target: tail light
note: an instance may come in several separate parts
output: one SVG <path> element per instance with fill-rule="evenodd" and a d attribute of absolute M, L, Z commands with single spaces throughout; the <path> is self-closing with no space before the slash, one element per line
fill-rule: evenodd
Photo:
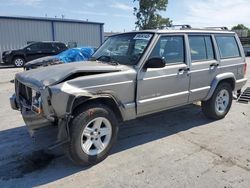
<path fill-rule="evenodd" d="M 244 76 L 246 76 L 247 67 L 247 63 L 245 63 L 244 66 Z"/>

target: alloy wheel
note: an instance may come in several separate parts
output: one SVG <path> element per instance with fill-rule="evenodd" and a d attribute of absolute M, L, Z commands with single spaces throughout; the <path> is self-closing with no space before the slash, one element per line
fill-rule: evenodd
<path fill-rule="evenodd" d="M 97 155 L 106 149 L 109 144 L 111 140 L 112 134 L 112 128 L 111 124 L 109 120 L 103 117 L 98 117 L 89 122 L 82 132 L 81 141 L 81 147 L 84 152 L 89 155 Z"/>
<path fill-rule="evenodd" d="M 221 90 L 218 94 L 216 98 L 215 104 L 215 108 L 218 113 L 224 113 L 226 110 L 229 104 L 229 99 L 230 99 L 228 91 L 226 89 L 222 89 L 224 90 Z"/>
<path fill-rule="evenodd" d="M 15 59 L 14 63 L 16 67 L 22 67 L 24 63 L 24 60 L 19 58 Z"/>

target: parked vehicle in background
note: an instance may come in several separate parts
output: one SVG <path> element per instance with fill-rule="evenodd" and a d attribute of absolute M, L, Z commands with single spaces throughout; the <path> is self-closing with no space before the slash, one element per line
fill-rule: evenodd
<path fill-rule="evenodd" d="M 20 67 L 24 66 L 25 63 L 32 60 L 47 56 L 55 55 L 58 54 L 67 49 L 66 45 L 64 43 L 58 42 L 53 42 L 55 41 L 51 42 L 34 42 L 29 44 L 23 48 L 16 50 L 11 50 L 3 52 L 2 56 L 2 60 L 4 64 L 8 64 L 13 65 L 16 67 Z"/>
<path fill-rule="evenodd" d="M 240 37 L 240 40 L 241 42 L 246 56 L 250 56 L 250 36 L 248 37 Z"/>
<path fill-rule="evenodd" d="M 206 117 L 217 120 L 225 117 L 231 107 L 232 101 L 232 92 L 241 89 L 247 81 L 245 76 L 247 67 L 243 49 L 239 39 L 235 33 L 227 30 L 195 29 L 184 27 L 180 30 L 150 30 L 125 33 L 109 37 L 93 55 L 91 61 L 83 63 L 73 63 L 48 67 L 16 74 L 15 81 L 15 94 L 9 99 L 13 109 L 21 111 L 24 120 L 29 129 L 34 130 L 47 126 L 57 126 L 58 132 L 56 146 L 62 144 L 69 159 L 80 165 L 91 165 L 99 162 L 106 158 L 117 136 L 120 123 L 150 114 L 200 101 L 202 110 Z"/>
<path fill-rule="evenodd" d="M 66 63 L 79 62 L 86 61 L 90 59 L 95 50 L 94 48 L 88 47 L 77 47 L 79 48 L 74 48 L 66 50 L 57 55 L 53 56 L 49 56 L 37 59 L 29 62 L 24 65 L 24 69 L 27 70 L 53 65 L 56 65 Z"/>

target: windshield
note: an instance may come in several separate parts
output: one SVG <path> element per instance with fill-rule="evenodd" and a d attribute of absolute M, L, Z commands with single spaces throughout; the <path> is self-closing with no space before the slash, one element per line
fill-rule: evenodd
<path fill-rule="evenodd" d="M 109 37 L 104 43 L 96 52 L 93 56 L 95 60 L 96 59 L 101 61 L 112 62 L 110 61 L 116 62 L 120 64 L 127 65 L 136 65 L 147 47 L 148 46 L 153 35 L 152 33 L 125 33 L 127 34 L 123 34 Z"/>

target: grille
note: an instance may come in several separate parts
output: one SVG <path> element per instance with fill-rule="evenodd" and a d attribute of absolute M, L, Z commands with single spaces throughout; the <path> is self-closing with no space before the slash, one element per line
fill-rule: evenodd
<path fill-rule="evenodd" d="M 19 80 L 15 80 L 15 88 L 16 94 L 19 100 L 25 100 L 25 102 L 27 105 L 31 105 L 32 101 L 32 89 L 18 81 Z"/>

